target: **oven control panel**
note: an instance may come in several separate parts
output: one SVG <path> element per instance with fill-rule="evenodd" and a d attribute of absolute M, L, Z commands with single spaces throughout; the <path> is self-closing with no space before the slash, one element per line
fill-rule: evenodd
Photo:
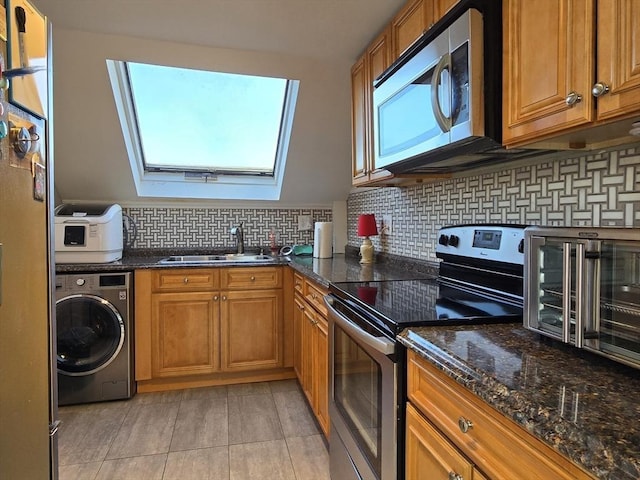
<path fill-rule="evenodd" d="M 478 224 L 460 225 L 444 227 L 439 231 L 436 248 L 436 253 L 439 257 L 443 255 L 476 258 L 523 265 L 524 261 L 524 230 L 526 226 L 520 225 Z"/>

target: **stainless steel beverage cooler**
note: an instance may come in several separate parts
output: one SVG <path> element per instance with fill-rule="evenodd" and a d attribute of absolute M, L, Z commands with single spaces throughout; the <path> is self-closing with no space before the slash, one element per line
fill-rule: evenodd
<path fill-rule="evenodd" d="M 640 228 L 529 227 L 525 231 L 524 326 L 542 334 L 605 356 L 622 363 L 640 368 Z"/>

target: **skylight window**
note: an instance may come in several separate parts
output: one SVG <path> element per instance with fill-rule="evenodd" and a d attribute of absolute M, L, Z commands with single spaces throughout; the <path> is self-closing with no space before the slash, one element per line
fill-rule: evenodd
<path fill-rule="evenodd" d="M 131 165 L 139 195 L 187 198 L 260 199 L 278 200 L 292 125 L 298 82 L 286 79 L 226 73 L 108 60 L 108 67 Z"/>

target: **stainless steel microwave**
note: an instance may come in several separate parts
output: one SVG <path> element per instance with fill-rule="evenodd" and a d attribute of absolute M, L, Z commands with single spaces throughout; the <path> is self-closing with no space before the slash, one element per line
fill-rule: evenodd
<path fill-rule="evenodd" d="M 524 320 L 525 327 L 574 346 L 586 349 L 622 363 L 640 368 L 640 228 L 529 227 L 525 231 Z"/>
<path fill-rule="evenodd" d="M 502 34 L 500 1 L 476 2 L 462 1 L 434 26 L 374 82 L 373 101 L 374 168 L 383 168 L 395 173 L 451 172 L 520 157 L 542 153 L 534 150 L 518 149 L 508 150 L 502 147 Z"/>

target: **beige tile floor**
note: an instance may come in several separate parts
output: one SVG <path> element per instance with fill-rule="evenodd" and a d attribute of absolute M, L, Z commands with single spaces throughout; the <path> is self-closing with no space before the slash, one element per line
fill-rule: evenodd
<path fill-rule="evenodd" d="M 59 417 L 62 421 L 59 436 L 59 480 L 329 480 L 329 461 L 326 446 L 296 380 L 281 381 L 194 389 L 169 392 L 138 394 L 132 400 L 59 407 Z"/>

